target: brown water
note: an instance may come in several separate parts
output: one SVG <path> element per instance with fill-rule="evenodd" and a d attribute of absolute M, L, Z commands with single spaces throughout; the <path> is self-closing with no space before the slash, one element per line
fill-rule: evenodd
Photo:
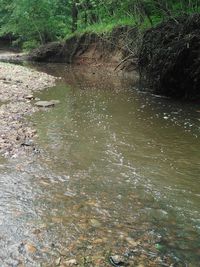
<path fill-rule="evenodd" d="M 8 162 L 2 161 L 0 167 L 0 266 L 63 266 L 68 259 L 76 259 L 80 266 L 110 266 L 109 255 L 123 255 L 130 266 L 200 266 L 200 248 L 199 244 L 200 224 L 200 141 L 200 114 L 198 105 L 177 102 L 137 90 L 132 79 L 109 74 L 103 71 L 67 67 L 63 65 L 42 65 L 37 68 L 62 77 L 57 86 L 43 92 L 38 95 L 42 100 L 59 99 L 61 103 L 52 109 L 35 114 L 31 119 L 38 131 L 39 138 L 37 140 L 40 151 L 32 158 Z"/>

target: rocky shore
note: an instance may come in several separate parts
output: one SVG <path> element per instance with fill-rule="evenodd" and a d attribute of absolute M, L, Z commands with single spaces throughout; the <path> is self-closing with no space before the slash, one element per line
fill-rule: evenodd
<path fill-rule="evenodd" d="M 55 78 L 46 74 L 35 71 L 22 66 L 4 63 L 0 63 L 0 122 L 1 120 L 0 129 L 0 153 L 7 157 L 11 157 L 15 158 L 20 154 L 26 153 L 27 148 L 31 152 L 36 151 L 32 138 L 36 135 L 36 131 L 29 125 L 25 119 L 25 116 L 30 115 L 34 112 L 39 108 L 33 105 L 34 98 L 33 93 L 42 89 L 53 86 L 55 83 Z"/>

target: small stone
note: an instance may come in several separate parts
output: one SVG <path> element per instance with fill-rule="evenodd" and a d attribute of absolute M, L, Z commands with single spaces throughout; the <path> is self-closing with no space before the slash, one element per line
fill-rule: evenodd
<path fill-rule="evenodd" d="M 52 222 L 54 223 L 58 223 L 59 224 L 63 222 L 63 219 L 60 217 L 52 217 Z"/>
<path fill-rule="evenodd" d="M 133 239 L 129 237 L 127 237 L 126 240 L 131 246 L 131 247 L 135 247 L 140 243 L 138 242 L 137 242 Z"/>
<path fill-rule="evenodd" d="M 92 219 L 90 220 L 91 226 L 92 226 L 96 228 L 97 227 L 101 227 L 101 223 L 97 220 L 96 219 Z"/>
<path fill-rule="evenodd" d="M 25 247 L 26 251 L 31 254 L 34 254 L 36 251 L 36 247 L 34 245 L 30 244 L 26 244 Z"/>
<path fill-rule="evenodd" d="M 124 264 L 124 260 L 122 256 L 116 255 L 112 256 L 110 256 L 110 261 L 113 266 L 122 266 Z"/>
<path fill-rule="evenodd" d="M 33 144 L 33 140 L 26 140 L 20 145 L 23 146 L 33 146 L 34 142 Z"/>
<path fill-rule="evenodd" d="M 61 258 L 59 256 L 58 260 L 57 258 L 55 262 L 56 266 L 59 266 L 61 262 Z"/>
<path fill-rule="evenodd" d="M 72 260 L 68 260 L 63 262 L 64 266 L 74 266 L 79 264 L 77 262 L 76 259 L 70 259 Z"/>
<path fill-rule="evenodd" d="M 40 229 L 35 229 L 33 232 L 33 234 L 38 235 L 42 232 L 41 231 Z"/>
<path fill-rule="evenodd" d="M 104 239 L 103 239 L 97 238 L 99 239 L 95 239 L 93 242 L 94 245 L 98 245 L 104 243 Z"/>
<path fill-rule="evenodd" d="M 28 95 L 24 97 L 26 98 L 24 99 L 30 100 L 34 99 L 34 96 L 32 95 Z"/>

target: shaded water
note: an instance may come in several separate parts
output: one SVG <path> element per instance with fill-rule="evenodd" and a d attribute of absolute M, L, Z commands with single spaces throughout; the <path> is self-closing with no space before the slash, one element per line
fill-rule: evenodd
<path fill-rule="evenodd" d="M 2 163 L 0 181 L 0 266 L 62 266 L 69 259 L 77 259 L 79 266 L 110 266 L 108 260 L 110 255 L 125 255 L 125 260 L 132 266 L 169 266 L 172 262 L 178 264 L 172 266 L 200 266 L 200 249 L 199 244 L 200 222 L 200 159 L 200 114 L 198 105 L 181 103 L 140 91 L 133 87 L 132 79 L 109 74 L 104 71 L 76 68 L 71 69 L 63 65 L 37 66 L 37 68 L 62 77 L 57 86 L 39 94 L 40 100 L 58 99 L 62 102 L 53 109 L 35 114 L 31 119 L 38 131 L 38 144 L 41 151 L 30 160 Z"/>

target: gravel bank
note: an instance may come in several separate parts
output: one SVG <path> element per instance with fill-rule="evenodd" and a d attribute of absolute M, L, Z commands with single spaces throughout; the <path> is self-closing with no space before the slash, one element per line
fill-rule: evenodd
<path fill-rule="evenodd" d="M 22 66 L 4 63 L 0 63 L 0 122 L 1 120 L 0 129 L 0 153 L 7 157 L 16 157 L 20 154 L 26 153 L 26 150 L 32 151 L 36 150 L 32 138 L 36 135 L 36 131 L 30 127 L 25 119 L 25 116 L 30 115 L 34 112 L 38 110 L 38 108 L 32 105 L 32 94 L 36 91 L 42 90 L 42 89 L 53 86 L 55 83 L 55 78 L 44 73 L 39 72 L 27 68 Z"/>

